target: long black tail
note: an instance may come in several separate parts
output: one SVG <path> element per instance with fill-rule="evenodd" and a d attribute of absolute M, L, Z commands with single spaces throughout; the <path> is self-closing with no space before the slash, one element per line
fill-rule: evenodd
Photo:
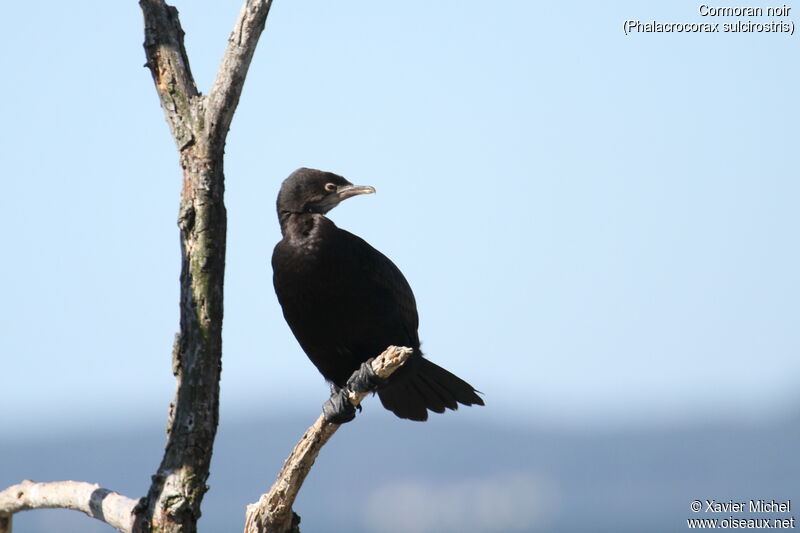
<path fill-rule="evenodd" d="M 397 372 L 397 379 L 390 379 L 388 384 L 377 391 L 383 406 L 401 418 L 425 422 L 429 416 L 427 410 L 442 414 L 446 409 L 456 410 L 459 403 L 467 406 L 474 405 L 484 405 L 483 399 L 478 395 L 473 387 L 465 381 L 421 356 L 413 357 L 406 365 L 409 369 L 403 368 Z"/>

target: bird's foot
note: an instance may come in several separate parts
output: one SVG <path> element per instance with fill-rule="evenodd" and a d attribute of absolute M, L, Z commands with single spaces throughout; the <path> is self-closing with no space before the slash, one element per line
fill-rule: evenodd
<path fill-rule="evenodd" d="M 361 405 L 353 406 L 349 398 L 349 392 L 360 393 L 373 392 L 387 383 L 386 379 L 378 377 L 374 372 L 371 365 L 373 359 L 369 359 L 360 366 L 349 378 L 344 388 L 340 388 L 333 384 L 331 386 L 331 396 L 322 406 L 324 417 L 330 423 L 342 424 L 354 420 L 356 413 L 356 408 L 361 412 Z"/>
<path fill-rule="evenodd" d="M 374 372 L 371 365 L 373 359 L 371 358 L 362 364 L 351 376 L 347 381 L 346 388 L 356 393 L 361 393 L 372 392 L 376 390 L 387 383 L 386 379 L 378 377 Z"/>
<path fill-rule="evenodd" d="M 352 420 L 355 418 L 356 410 L 350 401 L 346 389 L 339 389 L 332 392 L 331 397 L 322 405 L 323 414 L 327 422 L 337 424 L 343 424 Z"/>

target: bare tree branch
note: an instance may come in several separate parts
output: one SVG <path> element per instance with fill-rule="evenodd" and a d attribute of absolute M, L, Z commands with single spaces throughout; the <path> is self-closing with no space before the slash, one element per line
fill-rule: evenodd
<path fill-rule="evenodd" d="M 150 68 L 163 109 L 172 134 L 180 151 L 193 142 L 197 124 L 195 108 L 199 95 L 190 68 L 187 54 L 183 42 L 184 33 L 181 27 L 177 9 L 168 5 L 162 0 L 140 0 L 139 4 L 144 15 L 145 33 L 144 47 L 147 59 L 146 66 Z"/>
<path fill-rule="evenodd" d="M 235 26 L 228 40 L 228 45 L 221 62 L 216 78 L 208 95 L 206 111 L 212 143 L 223 143 L 237 106 L 247 72 L 260 35 L 263 30 L 273 0 L 246 0 Z"/>
<path fill-rule="evenodd" d="M 242 85 L 269 10 L 270 1 L 246 0 L 209 97 L 199 95 L 190 70 L 177 10 L 162 0 L 139 0 L 145 20 L 145 51 L 156 89 L 180 155 L 183 177 L 179 216 L 182 256 L 180 310 L 180 329 L 173 351 L 173 368 L 177 383 L 176 397 L 171 406 L 168 423 L 168 440 L 164 456 L 145 500 L 137 510 L 136 530 L 193 533 L 200 515 L 200 504 L 204 495 L 218 419 L 222 343 L 223 297 L 227 217 L 224 202 L 224 181 L 223 166 L 225 138 L 242 89 Z"/>
<path fill-rule="evenodd" d="M 203 98 L 198 93 L 190 70 L 177 10 L 161 0 L 139 0 L 145 20 L 145 49 L 147 60 L 162 107 L 180 154 L 183 177 L 178 223 L 180 230 L 182 258 L 180 281 L 180 328 L 173 350 L 173 371 L 176 377 L 176 392 L 168 417 L 168 440 L 163 458 L 146 498 L 136 510 L 135 531 L 194 532 L 200 515 L 200 504 L 204 495 L 218 419 L 226 232 L 222 151 L 212 152 L 203 119 Z"/>
<path fill-rule="evenodd" d="M 321 415 L 316 421 L 304 434 L 287 459 L 277 479 L 268 493 L 262 495 L 257 503 L 248 505 L 245 529 L 245 533 L 286 533 L 298 530 L 299 517 L 293 513 L 292 506 L 297 494 L 321 449 L 340 426 L 329 422 Z M 395 371 L 404 364 L 413 352 L 411 348 L 391 346 L 372 361 L 371 365 L 374 372 L 379 378 L 387 378 Z M 356 407 L 369 393 L 356 393 L 349 391 L 350 402 Z"/>
<path fill-rule="evenodd" d="M 194 533 L 199 518 L 218 420 L 222 343 L 223 297 L 227 220 L 224 198 L 223 160 L 225 140 L 257 42 L 264 28 L 272 0 L 245 0 L 209 96 L 204 98 L 197 89 L 190 67 L 177 9 L 160 0 L 139 0 L 144 19 L 144 49 L 162 109 L 178 150 L 183 179 L 178 220 L 182 257 L 180 281 L 180 329 L 173 348 L 173 372 L 176 377 L 176 394 L 169 411 L 166 449 L 147 496 L 132 508 L 136 519 L 131 526 L 130 516 L 112 515 L 119 530 L 128 531 Z M 22 509 L 19 499 L 28 494 L 40 495 L 49 506 L 75 508 L 101 519 L 110 518 L 104 511 L 105 500 L 117 502 L 123 497 L 84 483 L 64 482 L 53 484 L 17 485 L 1 494 L 17 494 L 16 505 L 0 513 L 0 528 L 10 531 L 12 513 Z"/>
<path fill-rule="evenodd" d="M 17 512 L 35 509 L 50 508 L 66 508 L 80 511 L 91 517 L 107 523 L 123 533 L 131 533 L 133 525 L 133 511 L 137 501 L 94 484 L 72 481 L 66 481 L 39 483 L 29 480 L 25 480 L 0 492 L 0 533 L 11 533 L 11 515 Z"/>

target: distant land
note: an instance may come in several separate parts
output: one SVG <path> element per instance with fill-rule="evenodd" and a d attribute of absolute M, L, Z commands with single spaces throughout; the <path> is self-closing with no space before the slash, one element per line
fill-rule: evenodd
<path fill-rule="evenodd" d="M 302 490 L 295 509 L 302 517 L 301 530 L 305 533 L 561 532 L 612 531 L 619 533 L 685 531 L 687 518 L 728 518 L 690 511 L 692 500 L 745 501 L 752 499 L 793 501 L 792 511 L 778 518 L 787 518 L 800 510 L 800 417 L 761 426 L 697 425 L 683 427 L 571 430 L 540 427 L 517 427 L 478 420 L 466 410 L 435 418 L 424 424 L 401 421 L 383 413 L 373 403 L 354 422 L 342 428 L 323 451 Z M 76 435 L 44 437 L 31 442 L 5 438 L 0 443 L 0 483 L 4 487 L 27 477 L 39 481 L 70 479 L 90 481 L 133 497 L 144 495 L 162 454 L 164 439 L 163 428 L 157 425 L 104 433 L 102 428 Z M 314 415 L 224 421 L 219 430 L 200 529 L 209 533 L 242 531 L 245 506 L 267 490 L 283 461 Z M 14 533 L 87 533 L 113 531 L 109 527 L 73 511 L 32 511 L 16 515 Z"/>

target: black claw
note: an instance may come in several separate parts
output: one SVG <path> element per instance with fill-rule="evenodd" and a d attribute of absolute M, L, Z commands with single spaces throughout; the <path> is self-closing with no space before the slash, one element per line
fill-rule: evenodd
<path fill-rule="evenodd" d="M 386 379 L 378 377 L 374 372 L 371 365 L 373 359 L 370 359 L 361 365 L 357 371 L 351 376 L 347 382 L 346 387 L 356 393 L 362 393 L 371 392 L 376 390 L 387 383 Z"/>
<path fill-rule="evenodd" d="M 355 407 L 351 404 L 347 395 L 346 390 L 342 389 L 332 393 L 331 397 L 323 404 L 322 408 L 325 419 L 330 423 L 343 424 L 354 419 L 356 412 Z"/>

